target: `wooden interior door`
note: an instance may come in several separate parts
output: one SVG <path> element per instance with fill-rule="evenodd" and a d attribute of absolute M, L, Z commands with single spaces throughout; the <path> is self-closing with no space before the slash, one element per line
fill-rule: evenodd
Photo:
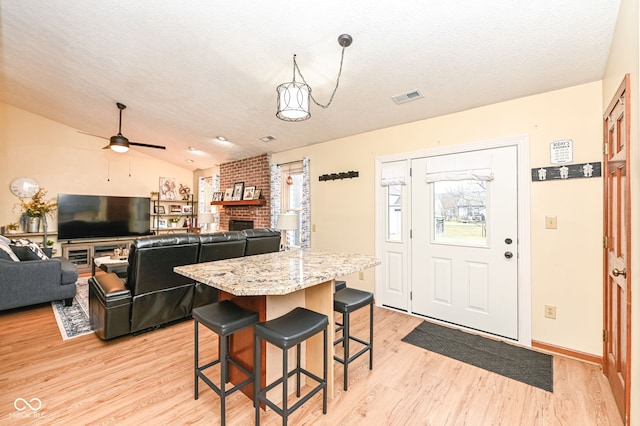
<path fill-rule="evenodd" d="M 629 75 L 627 74 L 605 113 L 603 125 L 605 142 L 604 151 L 604 257 L 604 301 L 603 370 L 610 384 L 617 404 L 625 423 L 629 425 L 630 396 L 631 316 L 631 300 L 630 296 L 631 282 L 630 257 L 631 242 L 630 227 L 629 149 L 630 133 L 630 104 Z"/>

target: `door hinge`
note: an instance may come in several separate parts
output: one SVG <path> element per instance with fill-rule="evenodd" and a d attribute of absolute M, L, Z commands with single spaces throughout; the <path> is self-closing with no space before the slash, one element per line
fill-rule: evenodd
<path fill-rule="evenodd" d="M 603 145 L 602 151 L 603 155 L 608 155 L 608 144 L 606 141 Z"/>
<path fill-rule="evenodd" d="M 604 249 L 608 249 L 609 248 L 608 245 L 608 237 L 606 236 L 604 237 L 603 238 L 603 247 Z"/>
<path fill-rule="evenodd" d="M 412 229 L 410 229 L 409 232 L 409 238 L 412 239 Z"/>
<path fill-rule="evenodd" d="M 412 177 L 412 167 L 410 167 L 409 170 L 409 176 Z"/>
<path fill-rule="evenodd" d="M 604 329 L 603 328 L 602 338 L 603 342 L 607 343 L 608 341 L 608 330 Z"/>
<path fill-rule="evenodd" d="M 410 291 L 410 295 L 408 296 L 410 296 L 410 300 L 412 300 L 412 291 Z"/>

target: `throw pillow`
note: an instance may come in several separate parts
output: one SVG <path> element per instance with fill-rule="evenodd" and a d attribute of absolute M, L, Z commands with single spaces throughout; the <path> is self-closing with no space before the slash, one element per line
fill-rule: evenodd
<path fill-rule="evenodd" d="M 0 259 L 2 259 L 14 261 L 19 262 L 20 260 L 12 250 L 10 246 L 9 245 L 2 242 L 0 242 Z"/>
<path fill-rule="evenodd" d="M 13 244 L 12 248 L 15 254 L 22 260 L 45 260 L 49 258 L 41 249 L 37 244 L 27 239 L 20 239 L 18 240 L 12 240 Z M 19 248 L 25 248 L 28 250 L 22 250 Z M 21 258 L 25 256 L 25 259 Z M 18 249 L 16 252 L 16 248 Z"/>

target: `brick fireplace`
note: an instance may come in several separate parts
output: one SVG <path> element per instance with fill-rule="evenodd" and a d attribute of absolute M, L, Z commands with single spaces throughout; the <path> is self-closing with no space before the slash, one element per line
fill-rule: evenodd
<path fill-rule="evenodd" d="M 222 164 L 220 166 L 220 190 L 224 192 L 228 188 L 232 188 L 236 182 L 244 182 L 244 186 L 254 186 L 261 191 L 260 198 L 264 198 L 267 203 L 263 206 L 228 206 L 220 207 L 220 230 L 229 230 L 229 220 L 244 221 L 253 221 L 253 228 L 266 228 L 270 227 L 270 176 L 269 157 L 267 153 L 259 156 Z"/>

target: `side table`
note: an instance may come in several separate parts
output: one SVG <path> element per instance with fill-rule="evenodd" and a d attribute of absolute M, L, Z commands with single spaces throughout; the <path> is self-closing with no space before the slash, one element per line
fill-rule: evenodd
<path fill-rule="evenodd" d="M 128 260 L 111 259 L 110 256 L 105 256 L 101 257 L 92 257 L 92 276 L 95 276 L 96 268 L 97 267 L 101 270 L 107 273 L 115 273 L 118 277 L 122 278 L 126 278 L 128 265 Z"/>

